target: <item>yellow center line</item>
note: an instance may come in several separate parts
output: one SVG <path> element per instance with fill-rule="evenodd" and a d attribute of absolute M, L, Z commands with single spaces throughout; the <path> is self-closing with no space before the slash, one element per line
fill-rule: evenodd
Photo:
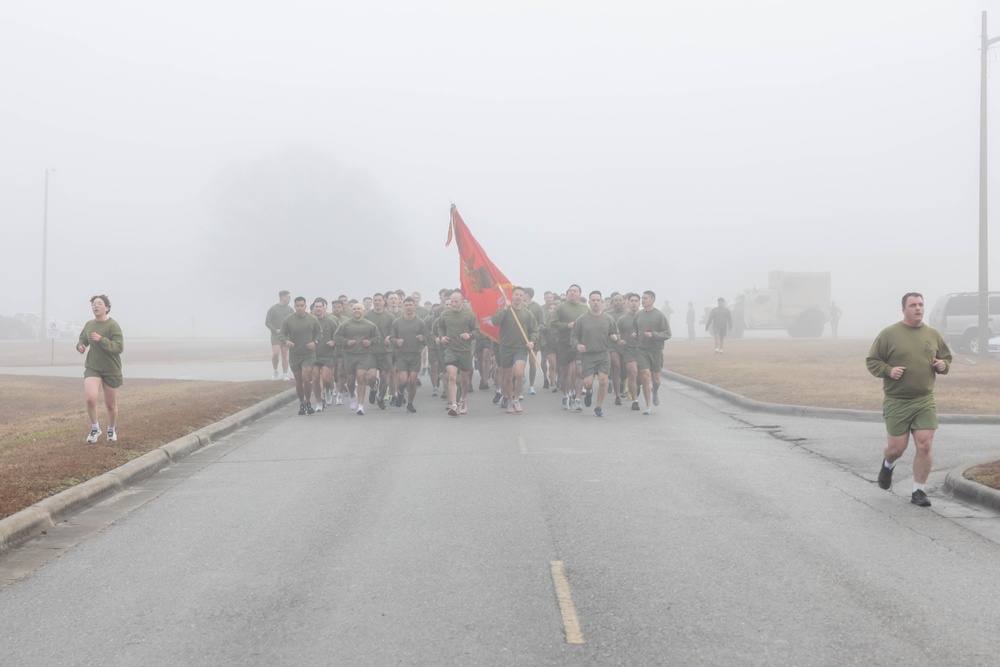
<path fill-rule="evenodd" d="M 567 644 L 581 644 L 585 643 L 580 627 L 574 603 L 573 603 L 568 582 L 562 561 L 550 561 L 551 574 L 563 622 L 566 640 Z"/>
<path fill-rule="evenodd" d="M 517 436 L 517 441 L 519 446 L 520 452 L 523 456 L 528 454 L 525 438 L 522 436 Z"/>

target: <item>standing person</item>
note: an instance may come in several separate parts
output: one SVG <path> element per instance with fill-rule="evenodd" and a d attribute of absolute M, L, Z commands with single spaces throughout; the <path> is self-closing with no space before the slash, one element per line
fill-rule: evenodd
<path fill-rule="evenodd" d="M 107 442 L 117 442 L 116 422 L 118 416 L 117 393 L 123 382 L 121 355 L 124 350 L 123 332 L 117 322 L 109 317 L 111 302 L 104 294 L 91 297 L 90 302 L 94 318 L 86 324 L 80 334 L 76 349 L 81 355 L 89 348 L 85 362 L 84 381 L 86 409 L 91 422 L 91 431 L 85 442 L 95 444 L 101 432 L 98 417 L 97 399 L 102 388 L 108 416 Z"/>
<path fill-rule="evenodd" d="M 291 299 L 290 293 L 287 289 L 278 292 L 279 301 L 268 309 L 265 319 L 265 326 L 269 329 L 271 336 L 272 356 L 271 360 L 273 369 L 272 379 L 278 380 L 278 362 L 280 357 L 284 381 L 288 379 L 289 361 L 288 350 L 280 342 L 278 332 L 284 319 L 293 313 L 293 309 L 288 305 Z"/>
<path fill-rule="evenodd" d="M 617 320 L 617 324 L 619 331 L 618 349 L 621 361 L 623 376 L 622 384 L 627 384 L 628 394 L 631 398 L 630 411 L 640 411 L 638 384 L 638 363 L 637 359 L 638 339 L 637 335 L 633 335 L 636 331 L 636 316 L 640 307 L 640 295 L 631 292 L 625 295 L 627 308 L 627 312 Z M 626 389 L 622 387 L 623 394 Z"/>
<path fill-rule="evenodd" d="M 603 417 L 602 406 L 607 392 L 608 376 L 610 369 L 610 351 L 617 343 L 619 338 L 617 324 L 611 316 L 603 312 L 603 298 L 601 292 L 594 290 L 588 296 L 589 311 L 578 317 L 571 331 L 571 342 L 580 356 L 582 382 L 585 394 L 584 402 L 587 407 L 592 406 L 594 376 L 598 376 L 598 388 L 594 412 L 597 417 Z"/>
<path fill-rule="evenodd" d="M 295 298 L 293 313 L 285 318 L 279 330 L 279 339 L 284 347 L 289 350 L 289 363 L 295 379 L 297 395 L 300 401 L 299 415 L 312 414 L 316 411 L 310 403 L 313 370 L 316 360 L 316 346 L 321 334 L 320 324 L 316 317 L 306 311 L 306 299 L 300 296 Z"/>
<path fill-rule="evenodd" d="M 924 303 L 921 293 L 910 292 L 901 297 L 903 320 L 881 330 L 873 343 L 866 359 L 867 368 L 872 375 L 883 378 L 883 412 L 887 433 L 887 442 L 878 476 L 879 487 L 886 490 L 891 489 L 894 464 L 905 452 L 912 434 L 916 453 L 913 464 L 914 484 L 910 502 L 926 508 L 931 505 L 924 489 L 932 464 L 932 443 L 938 423 L 933 391 L 936 375 L 949 373 L 952 355 L 940 332 L 923 323 Z"/>
<path fill-rule="evenodd" d="M 692 302 L 689 301 L 686 316 L 687 332 L 689 340 L 695 340 L 695 330 L 696 312 Z"/>
<path fill-rule="evenodd" d="M 550 322 L 550 327 L 556 332 L 558 341 L 557 356 L 560 379 L 563 385 L 562 409 L 573 409 L 580 412 L 582 408 L 577 392 L 582 390 L 579 375 L 579 362 L 578 353 L 571 343 L 572 329 L 577 318 L 588 311 L 588 306 L 581 302 L 582 288 L 576 284 L 571 284 L 566 293 L 566 300 L 557 306 L 554 317 Z"/>
<path fill-rule="evenodd" d="M 370 365 L 370 350 L 373 343 L 380 335 L 377 326 L 365 318 L 365 310 L 363 304 L 354 302 L 351 309 L 351 318 L 341 323 L 336 332 L 334 338 L 337 347 L 342 350 L 346 387 L 349 397 L 350 409 L 360 416 L 364 416 L 364 390 Z"/>
<path fill-rule="evenodd" d="M 706 319 L 706 333 L 711 329 L 714 337 L 716 354 L 723 354 L 724 348 L 724 337 L 732 328 L 732 315 L 730 310 L 726 307 L 724 298 L 719 298 L 717 307 L 712 309 Z"/>
<path fill-rule="evenodd" d="M 508 413 L 523 413 L 519 398 L 520 389 L 524 379 L 524 373 L 529 354 L 533 357 L 538 341 L 538 326 L 534 315 L 524 302 L 527 294 L 522 287 L 514 286 L 511 295 L 511 302 L 500 307 L 491 318 L 491 323 L 499 327 L 498 339 L 499 345 L 498 363 L 500 370 L 500 380 L 498 384 L 504 400 L 503 406 Z M 538 361 L 531 361 L 534 366 Z"/>
<path fill-rule="evenodd" d="M 660 402 L 658 395 L 661 373 L 663 366 L 663 353 L 664 343 L 671 338 L 671 330 L 669 322 L 664 314 L 655 307 L 655 293 L 648 290 L 643 292 L 641 299 L 642 309 L 636 314 L 634 335 L 637 340 L 637 363 L 643 395 L 646 405 L 645 415 L 652 415 L 652 406 L 659 406 Z"/>
<path fill-rule="evenodd" d="M 467 413 L 466 399 L 473 365 L 472 354 L 476 340 L 480 335 L 478 320 L 472 310 L 464 305 L 462 293 L 457 290 L 452 293 L 449 301 L 450 307 L 440 315 L 437 321 L 436 330 L 437 339 L 443 347 L 443 361 L 447 376 L 446 385 L 449 404 L 448 412 L 452 417 Z"/>
<path fill-rule="evenodd" d="M 413 401 L 416 393 L 417 381 L 421 368 L 422 353 L 429 336 L 424 320 L 416 316 L 416 303 L 412 297 L 406 297 L 402 303 L 402 316 L 394 320 L 390 326 L 390 345 L 394 351 L 395 365 L 397 376 L 397 393 L 393 398 L 395 407 L 401 407 L 405 399 L 408 413 L 416 413 Z"/>
<path fill-rule="evenodd" d="M 830 315 L 830 319 L 831 333 L 833 338 L 837 338 L 838 332 L 839 322 L 842 312 L 837 306 L 835 302 L 831 302 Z"/>

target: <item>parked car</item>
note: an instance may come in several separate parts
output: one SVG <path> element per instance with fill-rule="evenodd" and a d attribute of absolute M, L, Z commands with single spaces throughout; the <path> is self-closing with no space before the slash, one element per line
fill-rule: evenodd
<path fill-rule="evenodd" d="M 36 337 L 34 331 L 30 325 L 16 318 L 0 315 L 0 338 L 7 339 L 30 338 Z"/>
<path fill-rule="evenodd" d="M 996 336 L 989 340 L 989 346 L 988 350 L 990 358 L 1000 359 L 1000 336 Z"/>
<path fill-rule="evenodd" d="M 979 351 L 978 326 L 979 304 L 979 292 L 974 292 L 947 294 L 938 298 L 930 313 L 929 324 L 941 332 L 949 346 L 956 350 L 976 355 Z M 990 337 L 999 333 L 1000 311 L 1000 292 L 988 292 L 988 324 Z"/>

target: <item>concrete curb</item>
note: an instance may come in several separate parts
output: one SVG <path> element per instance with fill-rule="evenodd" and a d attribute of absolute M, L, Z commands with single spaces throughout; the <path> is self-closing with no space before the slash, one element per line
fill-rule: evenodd
<path fill-rule="evenodd" d="M 153 475 L 160 470 L 296 399 L 296 391 L 292 388 L 192 433 L 157 448 L 110 471 L 47 498 L 0 521 L 0 554 L 83 509 Z"/>
<path fill-rule="evenodd" d="M 663 371 L 662 376 L 715 396 L 742 408 L 758 412 L 817 418 L 877 422 L 882 422 L 882 412 L 773 404 L 756 401 L 707 383 L 671 371 Z M 986 461 L 951 470 L 946 477 L 943 490 L 962 500 L 976 504 L 1000 512 L 1000 491 L 991 488 L 965 478 L 964 474 L 969 468 L 993 461 Z M 950 424 L 1000 424 L 1000 415 L 967 415 L 943 414 L 939 416 L 939 423 Z"/>
<path fill-rule="evenodd" d="M 976 463 L 953 469 L 947 474 L 942 490 L 961 500 L 982 506 L 1000 513 L 1000 491 L 991 488 L 965 478 L 964 475 L 967 470 L 980 464 Z"/>

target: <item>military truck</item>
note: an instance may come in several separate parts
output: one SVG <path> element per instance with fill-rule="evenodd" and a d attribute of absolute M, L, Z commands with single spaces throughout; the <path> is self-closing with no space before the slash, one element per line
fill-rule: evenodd
<path fill-rule="evenodd" d="M 737 296 L 733 309 L 733 337 L 741 337 L 745 330 L 786 330 L 793 338 L 817 338 L 823 335 L 826 323 L 830 321 L 831 293 L 831 272 L 802 272 L 770 271 L 767 289 L 750 289 Z"/>

